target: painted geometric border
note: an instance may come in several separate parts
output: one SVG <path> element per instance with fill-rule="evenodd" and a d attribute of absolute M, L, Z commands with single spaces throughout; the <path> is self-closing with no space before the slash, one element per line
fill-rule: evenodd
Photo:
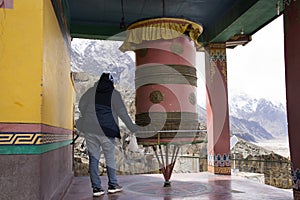
<path fill-rule="evenodd" d="M 291 172 L 293 187 L 294 190 L 299 191 L 300 191 L 300 169 L 298 168 L 294 169 L 292 165 L 291 167 Z"/>
<path fill-rule="evenodd" d="M 231 158 L 230 154 L 228 154 L 224 153 L 223 155 L 219 154 L 214 155 L 212 154 L 208 154 L 207 158 L 208 160 L 208 171 L 217 174 L 227 174 L 227 175 L 231 174 Z"/>
<path fill-rule="evenodd" d="M 231 165 L 231 155 L 229 154 L 224 153 L 223 155 L 221 154 L 212 155 L 214 154 L 208 154 L 207 158 L 208 160 L 208 165 L 216 167 L 230 167 Z"/>
<path fill-rule="evenodd" d="M 230 175 L 231 173 L 231 167 L 217 167 L 208 165 L 208 172 L 210 172 L 215 174 Z"/>
<path fill-rule="evenodd" d="M 70 144 L 73 138 L 73 130 L 70 130 L 58 127 L 51 126 L 43 124 L 25 124 L 17 123 L 19 124 L 9 123 L 0 123 L 0 154 L 38 154 L 53 150 Z"/>
<path fill-rule="evenodd" d="M 36 145 L 47 144 L 57 142 L 59 142 L 72 139 L 72 135 L 45 133 L 10 133 L 0 132 L 0 145 Z"/>
<path fill-rule="evenodd" d="M 217 69 L 221 72 L 224 78 L 225 82 L 227 82 L 227 67 L 226 46 L 224 43 L 212 43 L 209 45 L 210 49 L 209 51 L 210 57 L 210 78 L 212 82 L 212 80 L 215 74 Z"/>
<path fill-rule="evenodd" d="M 43 144 L 42 142 L 42 138 L 43 134 L 41 133 L 10 133 L 0 132 L 0 145 L 34 145 Z"/>

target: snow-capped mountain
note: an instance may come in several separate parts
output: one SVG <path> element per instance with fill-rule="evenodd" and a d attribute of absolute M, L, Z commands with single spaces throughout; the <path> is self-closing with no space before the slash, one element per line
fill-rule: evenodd
<path fill-rule="evenodd" d="M 286 110 L 284 105 L 280 103 L 276 104 L 263 98 L 259 99 L 252 98 L 245 94 L 236 94 L 229 99 L 229 103 L 230 123 L 231 133 L 245 139 L 249 141 L 254 141 L 287 137 L 287 125 Z"/>
<path fill-rule="evenodd" d="M 123 95 L 126 104 L 132 109 L 134 109 L 134 98 L 135 86 L 134 82 L 135 76 L 135 64 L 129 53 L 122 53 L 118 48 L 123 43 L 112 41 L 90 40 L 75 39 L 72 41 L 71 64 L 71 70 L 74 72 L 85 72 L 93 77 L 90 81 L 95 81 L 101 75 L 103 71 L 108 71 L 116 73 L 121 81 L 117 86 Z M 252 98 L 244 94 L 236 94 L 229 98 L 230 131 L 232 135 L 236 135 L 248 141 L 256 142 L 276 138 L 287 137 L 287 124 L 286 113 L 284 105 L 272 103 L 272 102 L 265 99 L 258 99 Z M 205 123 L 206 119 L 206 109 L 198 105 L 198 112 L 200 123 Z M 79 82 L 89 78 L 77 76 Z M 130 113 L 134 113 L 134 111 L 129 111 Z"/>
<path fill-rule="evenodd" d="M 85 72 L 94 76 L 99 76 L 105 71 L 109 71 L 116 74 L 118 79 L 122 79 L 121 83 L 123 88 L 125 87 L 134 90 L 135 66 L 134 62 L 128 53 L 123 53 L 118 49 L 122 43 L 114 41 L 91 40 L 85 39 L 74 39 L 71 44 L 72 49 L 71 56 L 71 70 L 74 72 Z"/>

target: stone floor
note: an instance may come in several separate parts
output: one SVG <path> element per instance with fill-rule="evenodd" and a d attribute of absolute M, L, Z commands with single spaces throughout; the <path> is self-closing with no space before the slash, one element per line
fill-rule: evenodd
<path fill-rule="evenodd" d="M 200 173 L 191 173 L 177 174 L 173 173 L 171 179 L 171 188 L 163 187 L 164 181 L 162 174 L 123 175 L 118 175 L 119 183 L 125 188 L 122 192 L 111 194 L 105 194 L 100 197 L 92 197 L 92 192 L 89 177 L 75 177 L 63 200 L 89 200 L 93 199 L 106 200 L 158 200 L 177 200 L 175 199 L 195 200 L 199 199 L 204 200 L 281 200 L 293 200 L 292 190 L 286 190 L 259 183 L 242 177 L 220 175 L 216 175 L 206 172 L 202 172 Z M 107 190 L 107 176 L 101 176 L 102 186 Z"/>

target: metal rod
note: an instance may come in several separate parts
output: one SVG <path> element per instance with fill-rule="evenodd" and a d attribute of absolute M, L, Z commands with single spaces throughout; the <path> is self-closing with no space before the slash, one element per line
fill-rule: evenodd
<path fill-rule="evenodd" d="M 166 148 L 166 154 L 165 158 L 166 156 L 166 160 L 165 175 L 165 180 L 164 187 L 169 187 L 171 186 L 170 179 L 171 174 L 170 173 L 170 168 L 168 158 L 169 160 L 168 153 L 169 147 L 167 143 Z"/>
<path fill-rule="evenodd" d="M 123 0 L 121 0 L 121 5 L 122 13 L 122 17 L 124 20 L 124 9 Z"/>
<path fill-rule="evenodd" d="M 163 167 L 159 158 L 158 153 L 157 155 L 157 150 L 156 146 L 153 145 L 152 147 L 155 153 L 155 155 L 158 161 L 158 163 L 161 169 L 162 166 Z"/>
<path fill-rule="evenodd" d="M 178 149 L 176 145 L 174 145 L 174 147 L 172 157 L 171 164 L 176 162 L 176 153 Z"/>
<path fill-rule="evenodd" d="M 163 157 L 163 153 L 161 147 L 161 145 L 159 145 L 160 152 L 163 166 L 164 169 L 165 167 L 165 165 Z"/>
<path fill-rule="evenodd" d="M 158 140 L 158 145 L 160 145 L 160 132 L 157 132 Z"/>
<path fill-rule="evenodd" d="M 169 164 L 169 160 L 167 159 L 169 159 L 168 154 L 169 145 L 167 143 L 166 148 L 166 166 L 170 165 Z"/>
<path fill-rule="evenodd" d="M 179 145 L 177 148 L 175 159 L 174 161 L 176 161 L 179 151 L 180 147 Z"/>
<path fill-rule="evenodd" d="M 176 146 L 174 144 L 172 156 L 171 163 L 175 162 L 174 161 L 175 156 Z"/>
<path fill-rule="evenodd" d="M 162 133 L 177 132 L 181 133 L 192 132 L 196 132 L 194 133 L 201 132 L 207 132 L 207 130 L 163 130 L 159 131 L 138 131 L 135 133 Z"/>
<path fill-rule="evenodd" d="M 165 181 L 166 183 L 166 180 L 170 179 L 168 178 L 167 167 L 164 162 L 162 149 L 160 144 L 159 147 L 161 156 L 162 166 L 161 170 L 164 176 Z"/>

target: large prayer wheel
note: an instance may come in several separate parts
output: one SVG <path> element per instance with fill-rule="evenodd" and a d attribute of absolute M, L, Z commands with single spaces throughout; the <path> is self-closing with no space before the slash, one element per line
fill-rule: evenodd
<path fill-rule="evenodd" d="M 195 62 L 197 39 L 202 32 L 202 27 L 188 20 L 172 18 L 159 18 L 136 22 L 128 27 L 128 35 L 120 50 L 133 50 L 136 55 L 136 72 L 135 76 L 136 98 L 136 124 L 141 127 L 141 131 L 137 133 L 138 143 L 146 145 L 175 143 L 190 142 L 195 141 L 198 127 L 197 100 L 197 93 L 196 89 L 197 85 L 197 80 Z"/>

